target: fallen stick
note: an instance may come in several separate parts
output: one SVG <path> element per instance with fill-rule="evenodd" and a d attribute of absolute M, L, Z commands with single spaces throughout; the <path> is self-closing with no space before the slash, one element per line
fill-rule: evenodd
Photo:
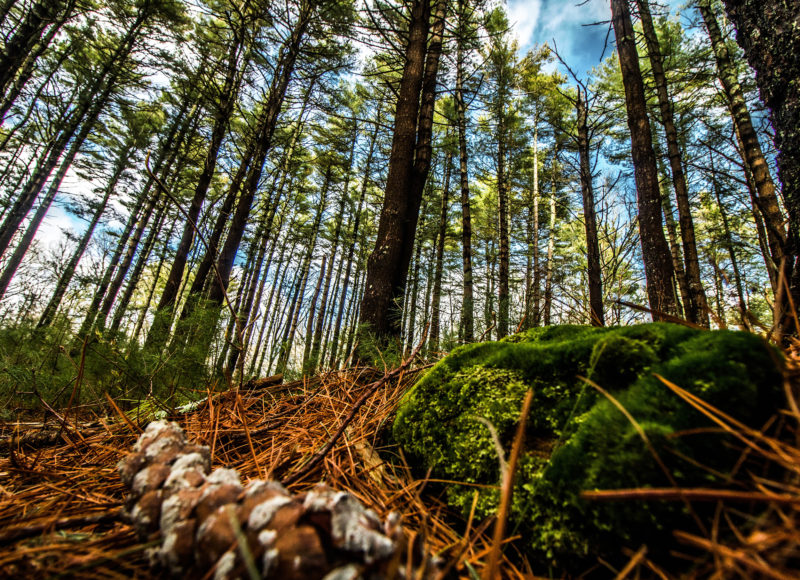
<path fill-rule="evenodd" d="M 22 539 L 30 537 L 49 530 L 57 530 L 72 527 L 78 527 L 111 522 L 123 519 L 122 508 L 117 508 L 102 513 L 90 516 L 80 516 L 63 518 L 52 521 L 16 528 L 8 529 L 0 534 L 0 545 L 7 544 Z"/>
<path fill-rule="evenodd" d="M 655 488 L 635 489 L 627 489 L 596 491 L 585 491 L 581 493 L 581 497 L 588 500 L 597 501 L 657 500 L 664 501 L 686 500 L 695 501 L 701 501 L 772 502 L 783 505 L 795 505 L 800 504 L 800 498 L 786 495 L 770 495 L 759 492 L 753 492 L 704 488 L 683 489 L 677 488 Z"/>

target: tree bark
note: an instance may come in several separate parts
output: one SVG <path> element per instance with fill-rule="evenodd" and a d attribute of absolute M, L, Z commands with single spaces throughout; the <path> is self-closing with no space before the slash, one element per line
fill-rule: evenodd
<path fill-rule="evenodd" d="M 600 253 L 590 159 L 590 150 L 587 103 L 583 89 L 579 85 L 577 98 L 578 143 L 580 162 L 580 177 L 583 203 L 587 250 L 587 270 L 589 293 L 589 312 L 591 324 L 595 326 L 603 326 L 605 321 L 604 315 Z"/>
<path fill-rule="evenodd" d="M 724 0 L 727 12 L 737 30 L 737 40 L 744 50 L 749 63 L 757 71 L 756 80 L 763 100 L 769 108 L 776 133 L 774 141 L 779 152 L 777 161 L 783 196 L 789 216 L 789 234 L 785 248 L 786 262 L 785 274 L 791 273 L 791 293 L 796 308 L 800 308 L 800 268 L 797 263 L 800 238 L 800 81 L 800 62 L 796 56 L 800 53 L 799 14 L 796 0 L 773 0 L 769 2 L 759 2 L 752 0 Z M 793 314 L 787 310 L 782 325 L 787 334 L 793 327 Z"/>
<path fill-rule="evenodd" d="M 221 305 L 229 281 L 230 275 L 239 246 L 246 227 L 263 169 L 264 161 L 271 148 L 273 135 L 286 92 L 293 75 L 296 62 L 309 25 L 319 4 L 317 0 L 303 0 L 290 36 L 280 53 L 259 124 L 256 151 L 241 195 L 238 201 L 225 242 L 220 252 L 217 262 L 217 275 L 212 279 L 209 294 L 210 304 Z"/>
<path fill-rule="evenodd" d="M 457 120 L 459 151 L 459 172 L 462 215 L 462 263 L 463 281 L 462 304 L 460 325 L 464 342 L 469 343 L 475 341 L 474 330 L 474 299 L 472 265 L 472 236 L 467 144 L 466 137 L 467 130 L 466 123 L 466 106 L 464 97 L 465 51 L 464 47 L 467 21 L 465 10 L 466 0 L 458 0 L 458 28 L 459 32 L 457 40 L 455 100 Z"/>
<path fill-rule="evenodd" d="M 418 216 L 413 216 L 413 229 L 408 222 L 411 207 L 419 208 L 422 190 L 413 185 L 415 156 L 418 140 L 418 121 L 420 117 L 420 99 L 426 68 L 427 41 L 430 24 L 430 0 L 413 0 L 409 17 L 408 38 L 405 55 L 405 64 L 401 79 L 395 113 L 393 137 L 383 206 L 381 212 L 375 246 L 368 259 L 365 289 L 361 305 L 360 322 L 380 339 L 399 338 L 401 331 L 402 311 L 398 304 L 403 299 L 408 267 L 415 238 L 413 234 Z M 409 199 L 415 194 L 420 199 Z M 408 237 L 409 230 L 413 233 Z"/>
<path fill-rule="evenodd" d="M 655 154 L 647 112 L 646 101 L 628 0 L 610 0 L 618 54 L 625 92 L 628 123 L 631 135 L 631 143 L 639 213 L 639 226 L 647 289 L 651 313 L 655 321 L 677 313 L 673 285 L 674 272 L 668 245 L 664 235 L 661 214 L 661 200 Z"/>
<path fill-rule="evenodd" d="M 434 282 L 433 287 L 431 324 L 429 334 L 429 350 L 436 352 L 439 348 L 440 326 L 440 313 L 442 286 L 444 251 L 448 225 L 451 154 L 448 150 L 445 157 L 444 181 L 442 190 L 442 194 L 435 260 Z"/>
<path fill-rule="evenodd" d="M 327 256 L 323 256 L 323 260 L 319 271 L 318 280 L 310 305 L 307 319 L 305 347 L 302 362 L 303 375 L 308 376 L 313 375 L 315 365 L 311 358 L 314 330 L 315 314 L 317 319 L 321 320 L 323 315 L 323 310 L 317 311 L 317 304 L 326 274 Z"/>
<path fill-rule="evenodd" d="M 545 283 L 543 311 L 544 325 L 548 327 L 551 323 L 553 288 L 554 260 L 555 238 L 556 212 L 556 198 L 558 190 L 556 178 L 558 172 L 557 163 L 557 151 L 553 161 L 553 170 L 552 189 L 549 204 L 550 215 L 549 220 L 549 231 L 547 251 L 547 263 L 545 275 Z"/>
<path fill-rule="evenodd" d="M 509 264 L 510 260 L 508 203 L 509 191 L 505 166 L 506 162 L 506 146 L 505 103 L 500 103 L 497 137 L 497 178 L 499 233 L 499 252 L 498 259 L 499 263 L 498 280 L 498 311 L 497 334 L 499 339 L 508 335 L 509 323 Z"/>
<path fill-rule="evenodd" d="M 648 0 L 637 0 L 647 46 L 648 54 L 655 83 L 661 116 L 661 122 L 665 130 L 668 156 L 676 199 L 685 267 L 685 273 L 689 300 L 684 304 L 685 314 L 689 321 L 705 327 L 709 326 L 706 297 L 702 284 L 693 221 L 690 208 L 688 187 L 683 167 L 682 154 L 678 139 L 678 134 L 675 123 L 672 104 L 664 71 L 663 57 L 655 28 L 653 24 Z"/>

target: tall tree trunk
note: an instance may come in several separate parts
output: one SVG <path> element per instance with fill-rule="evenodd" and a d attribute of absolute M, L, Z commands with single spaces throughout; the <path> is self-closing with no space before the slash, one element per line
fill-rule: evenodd
<path fill-rule="evenodd" d="M 316 366 L 311 358 L 312 347 L 314 332 L 315 314 L 318 320 L 322 319 L 323 313 L 321 309 L 317 314 L 317 304 L 326 274 L 327 256 L 323 256 L 323 260 L 319 271 L 318 280 L 309 308 L 307 319 L 305 347 L 302 362 L 303 375 L 314 375 L 314 367 Z"/>
<path fill-rule="evenodd" d="M 51 325 L 68 287 L 77 269 L 79 262 L 90 242 L 95 229 L 99 223 L 111 197 L 114 193 L 119 180 L 129 164 L 129 158 L 132 151 L 132 146 L 129 142 L 120 152 L 104 191 L 103 196 L 96 208 L 92 218 L 59 279 L 50 300 L 41 315 L 37 324 L 37 328 L 42 328 Z"/>
<path fill-rule="evenodd" d="M 671 100 L 664 71 L 664 61 L 656 31 L 653 24 L 648 0 L 637 0 L 641 20 L 643 27 L 652 71 L 655 82 L 661 117 L 661 122 L 665 131 L 668 155 L 679 218 L 686 279 L 689 292 L 688 299 L 684 305 L 687 320 L 705 327 L 709 326 L 705 293 L 702 284 L 693 221 L 690 208 L 688 187 L 683 167 L 682 154 L 678 139 Z"/>
<path fill-rule="evenodd" d="M 330 289 L 342 228 L 344 221 L 345 208 L 350 185 L 351 169 L 354 163 L 358 131 L 357 125 L 354 129 L 350 145 L 350 152 L 342 192 L 339 199 L 339 203 L 335 217 L 336 222 L 331 243 L 329 266 L 324 284 L 321 303 L 313 338 L 309 364 L 305 366 L 310 374 L 314 374 L 321 361 L 321 354 L 325 320 L 329 312 L 328 303 Z"/>
<path fill-rule="evenodd" d="M 756 80 L 763 100 L 769 108 L 776 134 L 775 143 L 779 153 L 777 159 L 780 179 L 783 185 L 782 191 L 789 217 L 789 233 L 785 249 L 786 261 L 785 274 L 791 273 L 791 293 L 796 308 L 800 308 L 800 267 L 797 263 L 800 241 L 800 81 L 800 62 L 797 57 L 800 52 L 800 35 L 797 31 L 798 25 L 798 10 L 796 0 L 775 0 L 768 2 L 759 2 L 752 0 L 724 0 L 728 14 L 737 29 L 737 40 L 744 50 L 749 63 L 757 71 Z M 784 308 L 786 314 L 782 325 L 785 332 L 793 331 L 793 313 Z"/>
<path fill-rule="evenodd" d="M 226 365 L 227 373 L 232 376 L 243 376 L 245 359 L 253 325 L 248 323 L 255 311 L 257 316 L 258 304 L 254 304 L 257 294 L 260 301 L 259 288 L 263 288 L 263 279 L 268 272 L 264 273 L 262 278 L 262 269 L 269 241 L 272 236 L 267 229 L 263 224 L 256 236 L 251 247 L 251 254 L 257 247 L 257 253 L 250 268 L 251 272 L 248 280 L 242 279 L 242 288 L 246 287 L 243 301 L 237 306 L 237 315 L 242 325 L 246 330 L 240 344 L 236 344 L 231 348 Z M 265 267 L 269 268 L 269 262 Z M 241 365 L 237 367 L 239 360 Z"/>
<path fill-rule="evenodd" d="M 471 240 L 472 242 L 468 164 L 466 113 L 466 108 L 463 85 L 465 72 L 465 52 L 464 47 L 467 17 L 465 11 L 467 0 L 458 0 L 458 28 L 459 32 L 457 39 L 455 101 L 457 118 L 459 153 L 459 171 L 462 214 L 462 262 L 463 282 L 462 305 L 460 325 L 464 343 L 475 341 L 474 330 L 474 299 L 472 269 L 472 257 Z"/>
<path fill-rule="evenodd" d="M 405 347 L 404 352 L 409 353 L 413 348 L 413 344 L 416 326 L 418 294 L 420 283 L 420 270 L 422 249 L 423 243 L 419 239 L 415 245 L 415 253 L 412 265 L 412 279 L 409 291 L 405 301 L 406 307 L 405 309 L 408 313 L 408 320 L 405 330 Z"/>
<path fill-rule="evenodd" d="M 436 248 L 434 278 L 432 298 L 432 307 L 431 324 L 429 334 L 429 351 L 439 351 L 440 320 L 444 251 L 447 234 L 449 206 L 449 198 L 451 163 L 451 154 L 448 149 L 445 156 L 444 181 L 442 189 L 439 224 Z"/>
<path fill-rule="evenodd" d="M 508 203 L 509 191 L 506 172 L 506 143 L 505 110 L 501 110 L 498 118 L 497 147 L 497 173 L 498 213 L 499 251 L 498 310 L 497 334 L 499 339 L 508 335 L 509 325 L 509 264 L 510 260 Z M 504 102 L 500 108 L 505 109 Z"/>
<path fill-rule="evenodd" d="M 128 29 L 115 50 L 92 82 L 81 92 L 77 106 L 69 115 L 64 127 L 58 134 L 45 157 L 28 180 L 14 205 L 0 227 L 0 255 L 5 253 L 18 229 L 35 202 L 68 145 L 77 152 L 89 132 L 82 130 L 78 133 L 79 127 L 92 127 L 109 100 L 124 68 L 122 63 L 127 59 L 140 35 L 144 23 L 150 13 L 152 6 L 151 2 L 147 2 L 139 11 L 137 18 Z M 75 138 L 76 134 L 83 135 L 83 139 Z"/>
<path fill-rule="evenodd" d="M 212 278 L 209 296 L 209 300 L 212 304 L 221 305 L 238 249 L 247 224 L 266 158 L 272 146 L 272 139 L 286 92 L 293 75 L 295 66 L 309 25 L 319 4 L 318 0 L 303 0 L 295 23 L 290 36 L 280 53 L 259 124 L 257 135 L 257 146 L 247 179 L 233 215 L 229 231 L 217 261 L 217 276 Z"/>
<path fill-rule="evenodd" d="M 651 131 L 647 114 L 647 107 L 634 32 L 627 0 L 610 0 L 618 55 L 625 89 L 628 124 L 631 135 L 632 155 L 637 192 L 640 235 L 650 309 L 654 320 L 660 320 L 677 312 L 673 286 L 674 271 L 668 245 L 664 235 L 661 216 L 661 198 L 658 181 L 658 175 Z"/>
<path fill-rule="evenodd" d="M 706 27 L 716 59 L 720 81 L 730 106 L 735 126 L 743 146 L 744 160 L 752 175 L 758 195 L 758 204 L 766 225 L 773 262 L 779 267 L 783 260 L 787 240 L 782 214 L 777 197 L 774 183 L 771 176 L 756 133 L 735 68 L 713 10 L 707 0 L 700 0 L 697 5 Z"/>
<path fill-rule="evenodd" d="M 604 315 L 600 253 L 590 159 L 590 148 L 588 122 L 587 100 L 583 89 L 579 85 L 577 102 L 578 136 L 578 145 L 580 161 L 580 175 L 583 203 L 587 250 L 587 271 L 589 294 L 589 312 L 591 324 L 597 326 L 603 326 L 605 321 Z"/>
<path fill-rule="evenodd" d="M 538 287 L 534 289 L 534 268 L 538 266 L 538 236 L 535 232 L 538 222 L 538 216 L 534 217 L 534 208 L 538 212 L 539 183 L 538 166 L 538 135 L 539 127 L 538 110 L 533 113 L 533 143 L 532 147 L 533 163 L 527 208 L 526 233 L 526 243 L 527 247 L 526 256 L 525 293 L 524 321 L 523 328 L 528 329 L 535 325 L 536 311 L 538 307 Z"/>
<path fill-rule="evenodd" d="M 416 235 L 420 209 L 430 169 L 433 149 L 432 142 L 434 113 L 437 94 L 437 82 L 440 60 L 443 48 L 443 39 L 448 0 L 437 0 L 433 18 L 425 61 L 417 126 L 417 137 L 408 203 L 404 225 L 405 230 L 404 238 L 411 241 L 402 248 L 400 270 L 403 280 L 397 280 L 399 287 L 404 288 L 413 251 L 413 241 Z"/>
<path fill-rule="evenodd" d="M 675 305 L 679 315 L 683 314 L 682 307 L 684 305 L 690 303 L 690 292 L 688 282 L 683 265 L 683 258 L 680 245 L 678 241 L 677 227 L 674 216 L 673 209 L 670 199 L 669 192 L 664 191 L 662 195 L 662 208 L 674 270 L 676 274 L 675 287 L 676 296 L 680 295 L 680 303 Z"/>
<path fill-rule="evenodd" d="M 496 325 L 495 297 L 496 263 L 496 255 L 493 238 L 486 238 L 486 245 L 485 255 L 486 267 L 486 296 L 484 302 L 484 324 L 486 328 L 484 332 L 488 340 L 492 340 L 492 331 Z"/>
<path fill-rule="evenodd" d="M 230 47 L 223 86 L 219 93 L 211 136 L 202 171 L 195 188 L 194 194 L 187 212 L 187 219 L 168 274 L 156 311 L 153 323 L 148 334 L 148 346 L 163 346 L 166 341 L 178 291 L 182 281 L 187 261 L 195 236 L 196 223 L 205 200 L 215 171 L 218 154 L 229 123 L 238 94 L 241 77 L 237 66 L 242 48 L 244 31 L 240 30 L 233 33 L 235 38 Z"/>
<path fill-rule="evenodd" d="M 557 152 L 553 161 L 553 172 L 552 189 L 549 204 L 550 215 L 549 220 L 549 231 L 547 253 L 547 263 L 545 277 L 544 302 L 543 307 L 544 326 L 549 326 L 551 321 L 553 290 L 554 258 L 555 240 L 556 210 L 556 199 L 558 190 L 556 180 L 556 176 L 558 172 L 557 163 Z"/>
<path fill-rule="evenodd" d="M 409 223 L 409 206 L 419 206 L 423 189 L 415 187 L 414 163 L 418 140 L 418 121 L 420 117 L 420 99 L 426 68 L 427 41 L 430 24 L 430 0 L 413 0 L 409 17 L 405 64 L 400 83 L 395 113 L 393 137 L 383 206 L 381 212 L 375 246 L 368 259 L 366 281 L 360 314 L 361 325 L 368 325 L 370 331 L 380 338 L 400 337 L 402 312 L 396 303 L 404 297 L 407 272 L 415 237 Z M 421 197 L 412 200 L 410 192 Z M 413 216 L 414 227 L 418 216 Z M 413 235 L 408 237 L 410 228 Z"/>
<path fill-rule="evenodd" d="M 539 220 L 539 207 L 541 196 L 539 193 L 538 178 L 538 170 L 537 168 L 535 194 L 533 198 L 533 325 L 534 327 L 538 327 L 541 323 L 542 314 L 541 305 L 541 275 L 540 254 L 539 245 L 540 241 Z M 538 152 L 535 156 L 538 167 Z"/>

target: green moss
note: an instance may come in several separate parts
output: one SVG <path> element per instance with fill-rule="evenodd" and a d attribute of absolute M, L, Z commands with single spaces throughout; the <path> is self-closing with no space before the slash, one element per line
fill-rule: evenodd
<path fill-rule="evenodd" d="M 431 369 L 403 399 L 394 424 L 393 435 L 419 469 L 432 468 L 434 477 L 470 483 L 497 484 L 500 465 L 487 427 L 477 416 L 492 422 L 506 450 L 510 449 L 525 391 L 534 389 L 534 401 L 528 423 L 526 453 L 520 462 L 512 507 L 512 529 L 529 539 L 530 551 L 542 561 L 575 562 L 575 557 L 609 550 L 618 553 L 621 544 L 637 549 L 644 542 L 652 543 L 651 550 L 667 549 L 670 535 L 666 531 L 688 522 L 681 503 L 586 503 L 578 497 L 582 490 L 671 485 L 631 422 L 612 403 L 577 377 L 587 377 L 614 395 L 640 425 L 679 485 L 724 485 L 724 478 L 694 465 L 703 464 L 724 475 L 740 456 L 721 433 L 681 434 L 685 430 L 711 425 L 702 415 L 671 392 L 653 373 L 658 373 L 743 422 L 757 426 L 776 410 L 781 390 L 780 360 L 777 352 L 755 335 L 725 331 L 701 331 L 663 323 L 615 328 L 564 326 L 534 329 L 497 342 L 461 346 Z M 449 504 L 466 512 L 471 506 L 475 487 L 453 485 L 447 491 Z M 478 501 L 479 516 L 492 515 L 498 503 L 497 491 L 484 491 Z"/>

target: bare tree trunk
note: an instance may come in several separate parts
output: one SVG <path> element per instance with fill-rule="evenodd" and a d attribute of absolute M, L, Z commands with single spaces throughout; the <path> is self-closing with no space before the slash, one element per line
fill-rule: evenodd
<path fill-rule="evenodd" d="M 523 328 L 528 329 L 536 325 L 536 310 L 538 310 L 538 288 L 534 288 L 534 270 L 538 265 L 538 232 L 534 232 L 538 227 L 538 217 L 533 214 L 538 211 L 539 184 L 538 165 L 538 133 L 539 127 L 538 110 L 533 113 L 533 144 L 532 149 L 533 157 L 532 180 L 527 207 L 528 214 L 526 224 L 526 243 L 527 247 L 526 258 L 525 293 L 524 321 Z"/>
<path fill-rule="evenodd" d="M 544 314 L 544 325 L 549 326 L 551 322 L 553 291 L 553 285 L 555 237 L 557 187 L 556 176 L 558 171 L 557 166 L 557 151 L 553 161 L 553 171 L 552 190 L 549 203 L 550 214 L 549 223 L 549 232 L 547 254 L 547 263 L 545 277 L 544 304 L 543 306 Z"/>
<path fill-rule="evenodd" d="M 800 36 L 797 31 L 797 2 L 793 0 L 779 0 L 767 2 L 748 0 L 724 0 L 727 12 L 737 29 L 737 40 L 744 50 L 749 63 L 757 71 L 756 80 L 763 100 L 770 109 L 775 133 L 775 143 L 779 153 L 777 158 L 779 173 L 783 186 L 782 191 L 789 217 L 789 234 L 784 252 L 786 257 L 785 273 L 791 275 L 791 293 L 795 308 L 800 308 L 800 267 L 797 263 L 800 240 L 800 82 L 800 63 L 796 57 L 800 52 Z M 794 333 L 794 313 L 785 308 L 785 316 L 781 322 L 784 333 Z"/>
<path fill-rule="evenodd" d="M 435 259 L 434 283 L 433 287 L 431 324 L 429 334 L 429 350 L 439 351 L 440 321 L 440 314 L 443 270 L 444 250 L 448 225 L 451 155 L 448 150 L 445 157 L 444 181 L 442 191 L 441 207 Z"/>
<path fill-rule="evenodd" d="M 587 250 L 587 272 L 589 293 L 590 317 L 591 324 L 597 326 L 603 326 L 605 320 L 604 315 L 600 253 L 590 159 L 590 144 L 589 139 L 587 101 L 584 91 L 579 85 L 577 104 L 578 134 L 578 143 L 580 162 L 580 175 L 583 203 Z"/>
<path fill-rule="evenodd" d="M 360 313 L 362 325 L 368 325 L 370 331 L 383 340 L 400 337 L 402 314 L 396 303 L 404 297 L 407 276 L 412 254 L 421 199 L 430 159 L 430 130 L 424 135 L 424 125 L 432 121 L 438 59 L 436 52 L 436 35 L 432 34 L 430 49 L 428 45 L 431 9 L 429 0 L 414 0 L 411 7 L 404 67 L 397 100 L 393 138 L 383 207 L 381 211 L 375 248 L 369 257 L 364 295 Z M 439 54 L 441 50 L 441 34 L 438 40 Z M 432 91 L 430 86 L 431 76 L 433 83 Z"/>
<path fill-rule="evenodd" d="M 466 136 L 466 106 L 464 96 L 463 84 L 465 71 L 464 39 L 466 23 L 466 17 L 465 10 L 466 0 L 458 0 L 458 25 L 459 31 L 457 42 L 456 84 L 455 97 L 458 131 L 459 153 L 459 169 L 462 215 L 462 260 L 463 282 L 462 307 L 460 325 L 462 329 L 464 343 L 474 342 L 475 338 L 474 331 L 474 299 L 472 265 L 472 235 L 468 164 L 468 156 Z"/>
<path fill-rule="evenodd" d="M 508 184 L 505 166 L 506 162 L 506 140 L 505 111 L 501 111 L 498 123 L 497 175 L 499 234 L 498 310 L 497 333 L 499 339 L 508 335 L 509 325 L 509 265 L 510 259 L 508 213 Z"/>
<path fill-rule="evenodd" d="M 313 375 L 314 371 L 312 364 L 314 362 L 310 360 L 312 348 L 314 329 L 315 313 L 317 314 L 317 318 L 322 318 L 322 311 L 316 313 L 317 308 L 317 304 L 326 274 L 327 256 L 323 256 L 323 259 L 318 276 L 318 280 L 309 308 L 307 319 L 305 347 L 302 362 L 303 375 Z"/>
<path fill-rule="evenodd" d="M 664 72 L 663 59 L 658 38 L 653 24 L 648 0 L 637 0 L 639 12 L 643 27 L 658 98 L 661 115 L 661 122 L 665 130 L 669 161 L 676 198 L 685 264 L 685 275 L 688 288 L 688 301 L 684 301 L 685 314 L 688 320 L 706 327 L 709 326 L 705 293 L 702 284 L 697 251 L 693 220 L 690 209 L 688 188 L 682 162 L 682 153 L 679 145 L 672 104 Z"/>
<path fill-rule="evenodd" d="M 668 245 L 664 235 L 661 214 L 661 198 L 653 142 L 647 112 L 647 107 L 634 32 L 627 0 L 611 0 L 612 15 L 623 82 L 625 88 L 628 123 L 631 135 L 632 154 L 639 210 L 639 228 L 650 308 L 654 321 L 677 313 L 673 285 L 674 270 Z"/>

